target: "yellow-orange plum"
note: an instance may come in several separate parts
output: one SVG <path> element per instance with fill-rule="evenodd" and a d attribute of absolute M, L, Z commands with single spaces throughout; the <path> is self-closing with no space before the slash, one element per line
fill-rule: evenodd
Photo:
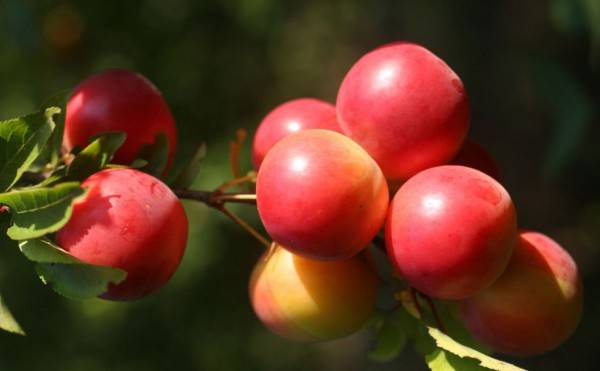
<path fill-rule="evenodd" d="M 308 259 L 294 254 L 278 246 L 270 253 L 265 254 L 254 269 L 251 279 L 249 292 L 253 308 L 260 320 L 272 331 L 288 339 L 305 341 L 330 340 L 351 334 L 359 330 L 368 320 L 374 311 L 377 292 L 377 277 L 362 254 L 346 260 L 332 261 L 324 261 Z"/>

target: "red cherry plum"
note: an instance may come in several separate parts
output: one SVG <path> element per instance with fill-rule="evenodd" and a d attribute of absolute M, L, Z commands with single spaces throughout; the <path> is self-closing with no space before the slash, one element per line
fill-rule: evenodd
<path fill-rule="evenodd" d="M 103 297 L 115 300 L 126 300 L 140 298 L 158 289 L 166 283 L 178 267 L 186 246 L 188 226 L 186 214 L 179 200 L 167 186 L 157 179 L 145 173 L 131 169 L 110 169 L 101 171 L 91 176 L 81 184 L 87 189 L 86 195 L 74 203 L 73 212 L 69 222 L 57 233 L 56 238 L 60 246 L 75 257 L 87 263 L 121 268 L 127 272 L 126 280 L 117 285 L 112 285 Z"/>
<path fill-rule="evenodd" d="M 312 98 L 301 98 L 289 101 L 280 105 L 271 111 L 261 122 L 254 136 L 252 151 L 253 161 L 255 168 L 258 169 L 266 154 L 274 144 L 286 136 L 301 130 L 310 129 L 325 129 L 342 132 L 337 122 L 335 107 L 329 103 L 324 101 Z"/>
<path fill-rule="evenodd" d="M 469 112 L 467 95 L 459 77 L 445 62 L 422 46 L 409 43 L 393 43 L 378 48 L 366 54 L 355 63 L 345 77 L 338 92 L 337 101 L 338 120 L 344 133 L 361 145 L 377 161 L 388 180 L 403 180 L 427 168 L 449 162 L 458 151 L 469 128 Z"/>
<path fill-rule="evenodd" d="M 583 291 L 577 267 L 570 255 L 555 241 L 540 233 L 522 230 L 519 235 L 517 247 L 506 270 L 494 284 L 475 296 L 464 300 L 460 305 L 461 318 L 474 337 L 501 353 L 518 356 L 528 356 L 537 355 L 550 351 L 566 340 L 574 331 L 582 315 Z"/>
<path fill-rule="evenodd" d="M 411 286 L 433 297 L 445 299 L 460 299 L 473 295 L 492 284 L 505 269 L 514 248 L 516 237 L 516 214 L 510 196 L 500 184 L 484 173 L 467 167 L 446 165 L 431 168 L 419 173 L 402 185 L 394 197 L 389 210 L 385 230 L 387 251 L 392 263 Z"/>
<path fill-rule="evenodd" d="M 295 253 L 317 259 L 337 259 L 350 257 L 365 248 L 382 226 L 388 205 L 389 197 L 386 182 L 378 166 L 360 146 L 341 134 L 329 130 L 311 129 L 293 134 L 281 140 L 269 151 L 262 164 L 257 176 L 257 206 L 263 224 L 274 240 Z"/>
<path fill-rule="evenodd" d="M 77 86 L 68 102 L 66 116 L 63 143 L 64 151 L 71 151 L 75 146 L 84 147 L 90 142 L 90 138 L 102 133 L 113 131 L 124 131 L 127 135 L 126 141 L 118 150 L 113 158 L 113 162 L 128 165 L 134 160 L 144 145 L 154 143 L 157 135 L 161 133 L 167 136 L 169 148 L 169 163 L 172 162 L 176 146 L 176 130 L 173 117 L 167 104 L 159 91 L 151 82 L 141 75 L 131 71 L 119 69 L 114 69 L 98 73 L 86 79 Z"/>

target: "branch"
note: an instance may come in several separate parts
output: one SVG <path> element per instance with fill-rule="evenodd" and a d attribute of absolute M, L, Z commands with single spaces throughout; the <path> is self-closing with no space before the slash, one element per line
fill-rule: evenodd
<path fill-rule="evenodd" d="M 223 193 L 219 191 L 188 190 L 187 189 L 172 190 L 179 198 L 183 199 L 194 200 L 205 204 L 210 207 L 217 208 L 221 208 L 226 203 L 256 204 L 256 195 L 251 193 Z"/>

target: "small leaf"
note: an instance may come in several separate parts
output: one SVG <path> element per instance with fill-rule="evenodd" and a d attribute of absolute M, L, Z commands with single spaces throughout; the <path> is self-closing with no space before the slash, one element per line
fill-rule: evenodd
<path fill-rule="evenodd" d="M 110 283 L 117 284 L 123 281 L 126 276 L 126 272 L 117 268 L 87 264 L 77 259 L 49 241 L 42 239 L 22 241 L 19 246 L 24 255 L 30 260 L 36 262 L 36 271 L 44 283 L 51 286 L 54 291 L 68 298 L 81 299 L 94 298 L 106 292 Z"/>
<path fill-rule="evenodd" d="M 429 334 L 435 341 L 436 345 L 440 348 L 453 354 L 461 358 L 469 358 L 477 360 L 480 366 L 493 370 L 500 371 L 514 371 L 523 370 L 523 369 L 509 363 L 495 359 L 476 350 L 468 347 L 457 342 L 436 328 L 428 327 Z M 437 370 L 445 370 L 444 368 L 440 368 Z M 452 368 L 448 368 L 448 370 L 455 370 Z M 431 357 L 436 359 L 440 356 L 436 357 Z"/>
<path fill-rule="evenodd" d="M 7 233 L 9 237 L 15 240 L 20 240 L 36 238 L 56 231 L 65 225 L 70 217 L 72 212 L 72 203 L 75 198 L 82 196 L 85 192 L 80 186 L 78 182 L 70 182 L 66 183 L 61 183 L 53 187 L 45 188 L 38 188 L 34 187 L 6 193 L 0 194 L 0 204 L 7 205 L 12 213 L 12 226 L 8 229 Z"/>
<path fill-rule="evenodd" d="M 461 358 L 457 356 L 438 348 L 431 353 L 425 356 L 425 359 L 428 366 L 432 371 L 483 371 L 489 369 L 479 365 L 475 359 L 467 358 Z"/>
<path fill-rule="evenodd" d="M 64 90 L 46 100 L 42 106 L 42 110 L 48 107 L 56 107 L 60 108 L 60 112 L 53 118 L 56 125 L 46 148 L 47 156 L 45 156 L 51 164 L 56 165 L 60 162 L 61 158 L 62 143 L 63 137 L 67 102 L 71 94 L 71 90 Z"/>
<path fill-rule="evenodd" d="M 145 172 L 157 177 L 162 177 L 168 164 L 169 154 L 169 145 L 167 137 L 164 133 L 159 133 L 156 137 L 155 142 L 144 146 L 139 153 L 138 158 L 147 161 L 146 165 L 140 169 Z"/>
<path fill-rule="evenodd" d="M 185 189 L 189 188 L 193 183 L 197 177 L 200 169 L 201 164 L 205 157 L 207 152 L 207 148 L 205 143 L 201 143 L 196 150 L 194 154 L 190 160 L 184 168 L 171 185 L 172 188 Z"/>
<path fill-rule="evenodd" d="M 102 135 L 95 139 L 85 148 L 79 153 L 75 157 L 67 169 L 67 179 L 72 180 L 84 180 L 91 175 L 105 167 L 112 158 L 115 153 L 125 141 L 127 135 L 123 132 L 110 132 Z"/>
<path fill-rule="evenodd" d="M 2 297 L 0 294 L 0 329 L 9 332 L 21 335 L 25 335 L 25 333 L 18 323 L 14 318 L 10 311 L 4 302 Z"/>
<path fill-rule="evenodd" d="M 50 107 L 43 111 L 13 119 L 0 121 L 0 191 L 7 190 L 16 183 L 23 173 L 35 160 L 40 154 L 55 127 L 53 116 L 60 113 L 60 109 L 56 107 Z"/>
<path fill-rule="evenodd" d="M 383 323 L 377 334 L 377 347 L 368 354 L 370 359 L 380 362 L 386 362 L 395 358 L 404 348 L 407 342 L 408 338 L 406 329 L 404 329 L 401 322 L 393 318 L 386 318 Z"/>

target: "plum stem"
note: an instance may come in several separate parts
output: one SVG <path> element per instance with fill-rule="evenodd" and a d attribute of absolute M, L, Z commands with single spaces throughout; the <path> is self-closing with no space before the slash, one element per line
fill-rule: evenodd
<path fill-rule="evenodd" d="M 245 230 L 255 238 L 268 249 L 272 248 L 271 247 L 271 242 L 245 221 L 241 218 L 223 206 L 216 208 L 219 210 L 237 224 Z"/>
<path fill-rule="evenodd" d="M 420 293 L 422 297 L 424 297 L 433 315 L 436 325 L 441 332 L 446 333 L 447 333 L 444 325 L 438 312 L 435 304 L 433 300 L 429 296 L 422 293 Z"/>
<path fill-rule="evenodd" d="M 228 189 L 229 189 L 237 185 L 242 184 L 248 182 L 254 182 L 256 179 L 256 172 L 252 171 L 250 172 L 244 176 L 238 177 L 224 183 L 216 189 L 218 190 L 216 191 L 224 192 Z"/>

